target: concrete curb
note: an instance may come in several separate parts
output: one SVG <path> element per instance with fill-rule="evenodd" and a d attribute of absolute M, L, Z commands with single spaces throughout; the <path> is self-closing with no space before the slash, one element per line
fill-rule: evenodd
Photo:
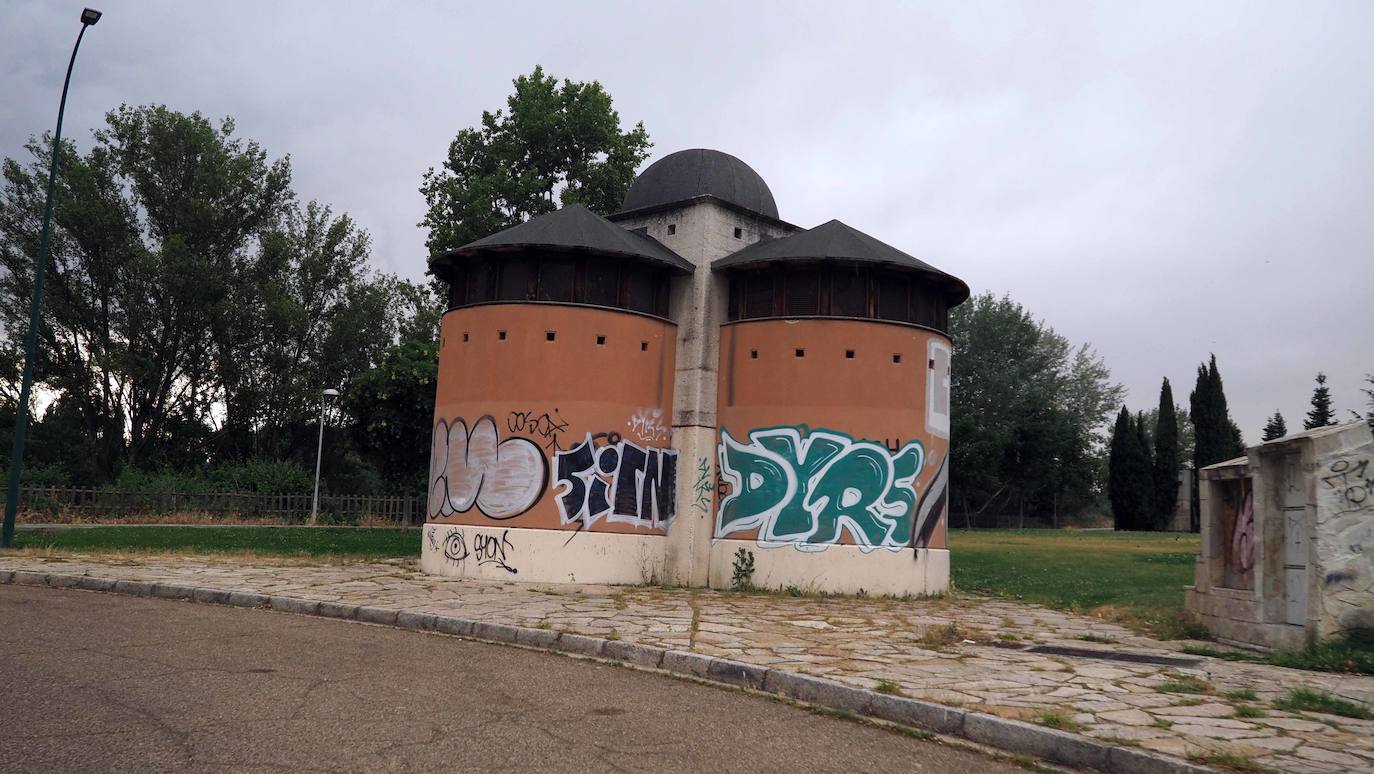
<path fill-rule="evenodd" d="M 605 660 L 748 689 L 967 740 L 1004 751 L 1028 755 L 1071 767 L 1145 774 L 1195 774 L 1212 770 L 1171 756 L 1134 748 L 1117 746 L 1088 737 L 992 715 L 846 685 L 821 678 L 711 656 L 610 639 L 379 607 L 361 606 L 260 593 L 56 573 L 0 570 L 0 584 L 70 588 L 243 607 L 265 608 L 283 612 L 355 621 L 417 631 L 432 631 L 485 641 Z"/>

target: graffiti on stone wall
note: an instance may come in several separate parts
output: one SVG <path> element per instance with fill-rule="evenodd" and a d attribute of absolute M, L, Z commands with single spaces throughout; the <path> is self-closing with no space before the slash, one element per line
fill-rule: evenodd
<path fill-rule="evenodd" d="M 1222 548 L 1224 562 L 1222 587 L 1245 590 L 1253 588 L 1254 545 L 1253 541 L 1254 529 L 1253 488 L 1251 478 L 1243 478 L 1220 482 L 1222 532 L 1224 542 Z"/>
<path fill-rule="evenodd" d="M 598 436 L 588 434 L 581 444 L 555 455 L 554 469 L 557 505 L 563 524 L 579 523 L 582 529 L 587 529 L 600 520 L 666 530 L 675 516 L 678 451 L 640 446 L 613 434 L 603 435 L 604 442 L 598 445 Z"/>
<path fill-rule="evenodd" d="M 494 418 L 484 415 L 475 421 L 470 429 L 464 419 L 439 420 L 433 433 L 428 513 L 433 517 L 464 513 L 475 507 L 484 515 L 493 519 L 509 519 L 525 513 L 538 501 L 547 486 L 548 466 L 543 453 L 536 443 L 522 436 L 500 440 Z"/>
<path fill-rule="evenodd" d="M 483 532 L 475 532 L 472 537 L 472 547 L 468 548 L 468 541 L 462 529 L 451 529 L 444 537 L 441 545 L 437 537 L 438 528 L 432 527 L 428 530 L 428 539 L 431 549 L 442 552 L 445 560 L 461 569 L 469 558 L 473 558 L 478 566 L 491 565 L 514 575 L 519 571 L 507 563 L 514 550 L 514 545 L 509 538 L 509 530 L 502 530 L 500 536 Z"/>
<path fill-rule="evenodd" d="M 704 514 L 709 510 L 711 493 L 714 489 L 709 458 L 703 456 L 699 460 L 697 468 L 697 476 L 693 488 L 694 500 L 692 506 Z"/>
<path fill-rule="evenodd" d="M 908 441 L 893 454 L 882 445 L 829 430 L 812 430 L 799 426 L 752 430 L 744 444 L 722 428 L 719 450 L 721 474 L 730 491 L 718 503 L 716 538 L 742 531 L 757 530 L 760 546 L 791 545 L 803 550 L 821 550 L 839 541 L 845 531 L 865 550 L 880 547 L 896 550 L 913 545 L 913 522 L 917 513 L 915 482 L 925 462 L 925 449 L 919 441 Z M 931 501 L 931 514 L 938 503 Z"/>
<path fill-rule="evenodd" d="M 1374 505 L 1374 467 L 1369 459 L 1354 459 L 1342 458 L 1331 461 L 1321 479 L 1326 492 L 1333 494 L 1337 504 L 1337 514 L 1361 510 Z"/>
<path fill-rule="evenodd" d="M 659 408 L 643 408 L 637 410 L 626 424 L 632 433 L 646 442 L 668 441 L 671 437 L 671 428 L 663 422 L 663 410 Z"/>

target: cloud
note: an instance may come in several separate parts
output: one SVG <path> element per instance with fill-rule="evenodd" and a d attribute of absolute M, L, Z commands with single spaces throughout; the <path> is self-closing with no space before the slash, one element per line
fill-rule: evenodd
<path fill-rule="evenodd" d="M 717 147 L 747 160 L 770 183 L 784 218 L 807 227 L 836 217 L 968 280 L 975 290 L 1007 291 L 1072 339 L 1094 343 L 1129 390 L 1132 409 L 1152 406 L 1164 375 L 1184 403 L 1197 364 L 1216 352 L 1233 412 L 1251 442 L 1276 407 L 1294 424 L 1305 411 L 1316 371 L 1327 371 L 1341 413 L 1363 405 L 1358 383 L 1374 366 L 1367 342 L 1371 318 L 1367 271 L 1374 221 L 1363 213 L 1374 194 L 1374 8 L 1374 3 L 929 3 L 893 4 L 773 3 L 455 5 L 419 2 L 379 7 L 249 1 L 209 20 L 203 8 L 188 4 L 109 0 L 101 24 L 87 34 L 73 79 L 67 134 L 85 145 L 104 111 L 119 104 L 152 102 L 239 119 L 239 132 L 292 159 L 297 193 L 348 212 L 373 233 L 375 266 L 415 279 L 425 272 L 420 174 L 441 162 L 453 134 L 504 103 L 512 77 L 540 63 L 557 76 L 602 81 L 625 121 L 644 120 L 660 156 L 685 147 Z M 21 156 L 23 139 L 51 127 L 77 10 L 21 0 L 0 7 L 0 155 Z"/>

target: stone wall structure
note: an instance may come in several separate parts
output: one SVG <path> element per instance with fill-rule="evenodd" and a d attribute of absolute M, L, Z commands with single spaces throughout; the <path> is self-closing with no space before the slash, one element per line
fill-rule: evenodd
<path fill-rule="evenodd" d="M 421 567 L 434 574 L 557 582 L 731 585 L 738 550 L 753 554 L 755 585 L 895 595 L 944 591 L 950 567 L 945 534 L 951 357 L 947 310 L 969 296 L 965 283 L 836 220 L 805 230 L 780 219 L 768 185 L 741 160 L 716 151 L 692 150 L 669 155 L 647 168 L 634 182 L 621 211 L 603 218 L 580 207 L 568 206 L 432 259 L 431 270 L 449 285 L 449 311 L 444 315 L 430 480 L 431 491 Z"/>
<path fill-rule="evenodd" d="M 1202 469 L 1200 476 L 1202 547 L 1196 562 L 1195 585 L 1187 590 L 1186 605 L 1222 640 L 1264 648 L 1288 648 L 1321 641 L 1354 629 L 1374 629 L 1374 438 L 1364 421 L 1293 434 L 1249 449 L 1246 456 Z"/>

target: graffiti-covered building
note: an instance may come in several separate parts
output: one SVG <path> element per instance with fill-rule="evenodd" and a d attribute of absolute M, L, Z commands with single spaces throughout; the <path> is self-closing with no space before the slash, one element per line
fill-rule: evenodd
<path fill-rule="evenodd" d="M 604 217 L 571 205 L 431 259 L 431 269 L 450 289 L 443 321 L 423 568 L 437 574 L 550 582 L 730 584 L 739 548 L 752 555 L 755 585 L 831 591 L 902 594 L 941 591 L 949 585 L 945 524 L 950 418 L 948 313 L 969 295 L 964 282 L 836 220 L 805 230 L 781 220 L 771 190 L 747 164 L 717 150 L 687 150 L 660 159 L 637 176 L 619 212 Z"/>

